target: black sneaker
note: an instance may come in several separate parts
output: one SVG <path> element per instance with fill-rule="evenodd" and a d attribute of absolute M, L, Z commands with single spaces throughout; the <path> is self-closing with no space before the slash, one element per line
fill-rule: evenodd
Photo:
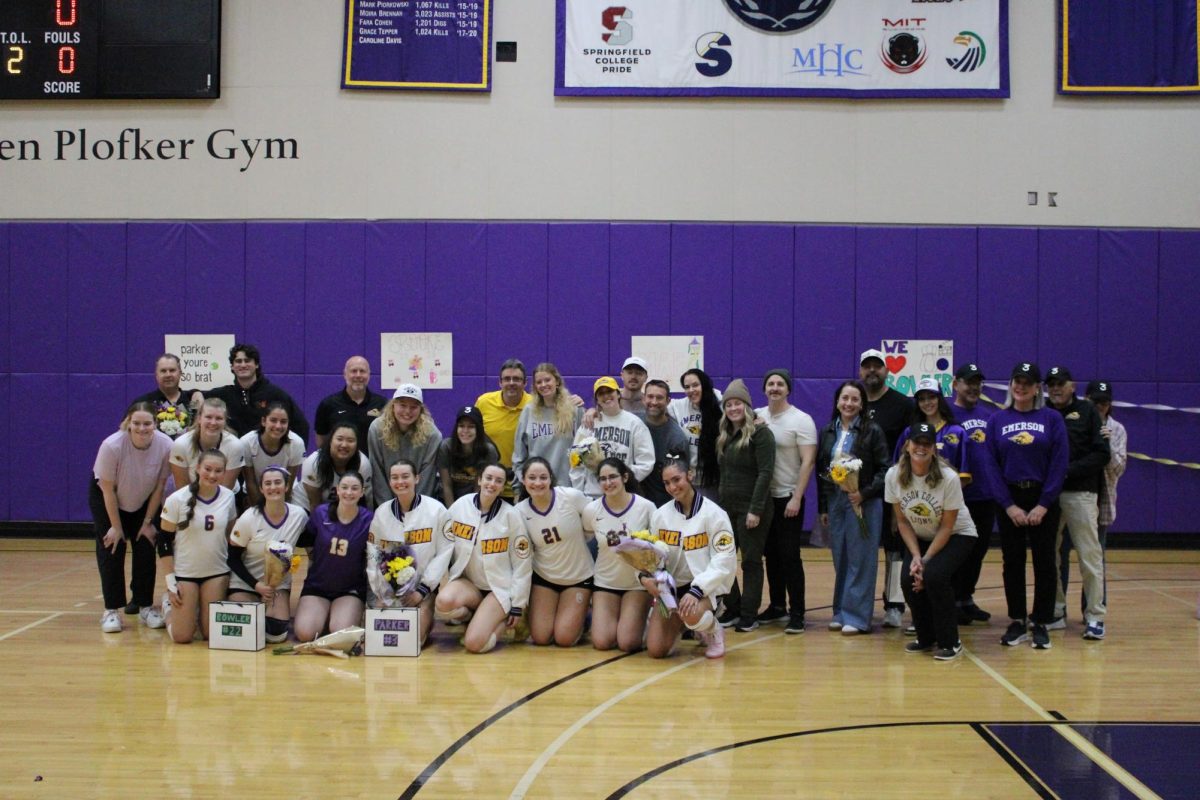
<path fill-rule="evenodd" d="M 963 647 L 960 640 L 951 648 L 939 648 L 934 654 L 934 659 L 941 661 L 950 661 L 955 659 L 963 652 Z"/>
<path fill-rule="evenodd" d="M 788 621 L 784 631 L 787 634 L 803 634 L 805 631 L 805 620 L 801 617 L 791 616 Z"/>
<path fill-rule="evenodd" d="M 1016 646 L 1030 639 L 1027 625 L 1025 621 L 1015 621 L 1009 625 L 1007 630 L 1001 638 L 1001 644 L 1007 646 Z"/>
<path fill-rule="evenodd" d="M 1052 648 L 1046 625 L 1036 624 L 1032 625 L 1032 646 L 1034 649 L 1045 650 Z"/>
<path fill-rule="evenodd" d="M 759 627 L 759 623 L 757 619 L 743 619 L 738 620 L 735 625 L 735 630 L 742 633 L 751 632 L 755 630 Z"/>
<path fill-rule="evenodd" d="M 730 611 L 722 615 L 717 619 L 721 627 L 727 628 L 732 627 L 739 622 L 739 616 L 735 613 Z"/>
<path fill-rule="evenodd" d="M 762 624 L 767 624 L 779 622 L 781 623 L 788 619 L 788 615 L 785 609 L 773 606 L 768 606 L 768 608 L 759 614 L 757 618 L 758 622 Z"/>
<path fill-rule="evenodd" d="M 990 620 L 992 615 L 988 612 L 971 603 L 963 608 L 972 621 L 987 622 Z"/>
<path fill-rule="evenodd" d="M 141 609 L 139 605 L 135 603 L 131 602 L 124 609 L 124 615 L 134 616 L 139 614 Z"/>
<path fill-rule="evenodd" d="M 926 652 L 930 651 L 934 649 L 934 643 L 923 643 L 918 640 L 915 640 L 907 643 L 904 647 L 905 652 L 912 654 Z"/>

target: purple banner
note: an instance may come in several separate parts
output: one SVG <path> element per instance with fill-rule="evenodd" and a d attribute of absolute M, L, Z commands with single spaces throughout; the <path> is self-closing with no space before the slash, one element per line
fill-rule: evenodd
<path fill-rule="evenodd" d="M 401 89 L 490 91 L 491 0 L 346 0 L 345 35 L 342 89 Z"/>
<path fill-rule="evenodd" d="M 1131 3 L 1124 0 L 1061 0 L 1059 26 L 1060 57 L 1059 93 L 1200 93 L 1200 23 L 1197 12 L 1197 0 L 1158 0 L 1152 3 Z"/>

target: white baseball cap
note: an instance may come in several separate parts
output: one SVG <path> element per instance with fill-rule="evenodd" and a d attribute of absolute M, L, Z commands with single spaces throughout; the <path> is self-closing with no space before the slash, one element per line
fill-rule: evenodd
<path fill-rule="evenodd" d="M 624 362 L 622 366 L 622 370 L 626 369 L 630 367 L 635 367 L 639 368 L 643 371 L 648 371 L 645 360 L 643 358 L 635 356 L 629 356 Z"/>
<path fill-rule="evenodd" d="M 886 363 L 884 353 L 877 349 L 869 349 L 862 352 L 860 356 L 860 366 L 869 359 L 873 358 L 877 359 L 882 363 Z"/>
<path fill-rule="evenodd" d="M 940 396 L 941 394 L 941 387 L 938 381 L 931 377 L 925 377 L 918 380 L 914 393 L 914 397 L 918 393 L 924 391 L 932 392 Z"/>
<path fill-rule="evenodd" d="M 423 404 L 423 391 L 417 386 L 410 383 L 406 383 L 397 387 L 393 395 L 393 399 L 405 398 L 409 398 Z"/>

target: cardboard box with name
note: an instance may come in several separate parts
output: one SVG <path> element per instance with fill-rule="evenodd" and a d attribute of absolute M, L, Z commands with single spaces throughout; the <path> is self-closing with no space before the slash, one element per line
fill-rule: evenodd
<path fill-rule="evenodd" d="M 265 605 L 260 602 L 242 602 L 218 601 L 210 604 L 209 621 L 209 649 L 253 651 L 263 650 L 266 645 L 265 632 Z"/>
<path fill-rule="evenodd" d="M 366 617 L 365 656 L 418 656 L 420 652 L 420 627 L 419 623 L 420 609 L 416 607 L 367 610 Z"/>

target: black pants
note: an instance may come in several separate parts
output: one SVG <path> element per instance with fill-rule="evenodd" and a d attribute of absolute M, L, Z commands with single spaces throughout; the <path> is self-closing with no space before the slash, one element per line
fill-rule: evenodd
<path fill-rule="evenodd" d="M 736 544 L 741 553 L 741 567 L 742 575 L 741 588 L 735 578 L 729 593 L 725 598 L 726 608 L 738 613 L 741 619 L 748 622 L 756 619 L 761 604 L 764 573 L 763 564 L 764 549 L 773 515 L 773 505 L 767 504 L 757 526 L 753 528 L 746 528 L 746 510 L 728 512 L 734 529 Z"/>
<path fill-rule="evenodd" d="M 905 548 L 901 585 L 910 610 L 918 641 L 924 644 L 936 643 L 940 648 L 951 649 L 959 642 L 953 581 L 956 573 L 970 555 L 975 543 L 972 537 L 952 535 L 943 548 L 923 565 L 923 590 L 914 592 L 913 579 L 910 573 L 912 554 Z M 918 540 L 920 552 L 924 555 L 932 541 Z"/>
<path fill-rule="evenodd" d="M 152 606 L 156 571 L 155 550 L 153 544 L 137 535 L 145 518 L 148 502 L 135 512 L 119 511 L 123 537 L 117 544 L 115 552 L 104 546 L 103 537 L 111 527 L 102 492 L 97 481 L 92 479 L 89 490 L 89 506 L 94 521 L 96 534 L 96 555 L 105 609 L 122 609 L 126 604 L 126 595 L 124 583 L 124 565 L 127 539 L 132 542 L 132 572 L 130 586 L 133 602 L 142 607 Z"/>
<path fill-rule="evenodd" d="M 1023 620 L 1028 617 L 1035 623 L 1044 625 L 1053 621 L 1057 579 L 1055 543 L 1060 514 L 1059 504 L 1055 502 L 1048 510 L 1039 526 L 1015 527 L 1004 508 L 996 507 L 1002 546 L 1004 587 L 1009 617 L 1015 620 Z M 1026 511 L 1036 507 L 1040 498 L 1041 486 L 1022 489 L 1011 485 L 1009 489 L 1015 505 Z M 1032 553 L 1034 577 L 1034 599 L 1032 616 L 1028 614 L 1026 594 L 1026 548 Z"/>
<path fill-rule="evenodd" d="M 805 577 L 800 548 L 800 541 L 806 501 L 802 497 L 798 516 L 789 518 L 785 516 L 786 505 L 791 501 L 791 496 L 782 498 L 772 498 L 773 515 L 765 546 L 766 573 L 769 586 L 770 603 L 772 607 L 788 610 L 790 601 L 790 615 L 802 619 L 805 613 Z"/>
<path fill-rule="evenodd" d="M 996 519 L 997 507 L 992 500 L 965 503 L 978 535 L 973 547 L 954 578 L 955 600 L 960 604 L 964 604 L 972 600 L 981 572 L 982 565 L 987 553 Z"/>

